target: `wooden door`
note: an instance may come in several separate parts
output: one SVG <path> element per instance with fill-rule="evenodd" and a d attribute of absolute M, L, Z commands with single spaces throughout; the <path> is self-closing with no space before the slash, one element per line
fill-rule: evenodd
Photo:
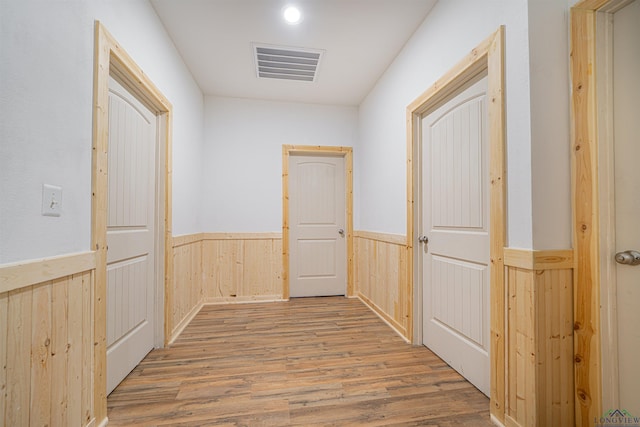
<path fill-rule="evenodd" d="M 423 298 L 423 343 L 488 396 L 490 390 L 489 323 L 490 301 L 489 296 L 490 282 L 489 197 L 488 174 L 488 129 L 486 99 L 487 81 L 486 76 L 422 119 L 422 175 L 421 250 Z"/>
<path fill-rule="evenodd" d="M 615 199 L 615 253 L 631 250 L 640 251 L 640 180 L 635 177 L 640 161 L 640 1 L 636 1 L 613 14 L 613 104 Z M 624 409 L 638 418 L 640 414 L 640 365 L 638 361 L 640 353 L 640 265 L 635 266 L 616 264 L 619 394 L 619 409 Z"/>
<path fill-rule="evenodd" d="M 107 390 L 109 394 L 143 358 L 153 348 L 154 326 L 155 253 L 154 248 L 155 235 L 156 153 L 156 116 L 116 81 L 111 78 L 109 85 L 108 212 L 107 223 Z"/>
<path fill-rule="evenodd" d="M 345 158 L 335 156 L 315 156 L 291 155 L 289 162 L 289 216 L 290 230 L 289 237 L 290 259 L 290 297 L 345 295 L 347 282 L 346 221 Z"/>

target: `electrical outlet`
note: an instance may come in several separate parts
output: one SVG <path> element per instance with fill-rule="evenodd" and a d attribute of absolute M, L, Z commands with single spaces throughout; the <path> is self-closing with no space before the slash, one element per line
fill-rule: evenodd
<path fill-rule="evenodd" d="M 43 184 L 42 201 L 42 216 L 51 216 L 58 217 L 61 215 L 62 203 L 62 188 L 60 187 L 47 184 Z"/>

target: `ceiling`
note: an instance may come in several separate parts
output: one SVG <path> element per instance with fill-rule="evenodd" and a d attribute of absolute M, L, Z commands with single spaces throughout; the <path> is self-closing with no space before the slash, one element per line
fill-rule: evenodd
<path fill-rule="evenodd" d="M 199 86 L 206 95 L 342 105 L 359 105 L 438 0 L 161 0 L 151 0 L 152 4 Z M 315 82 L 257 78 L 253 48 L 254 44 L 279 46 L 320 50 L 324 50 Z M 287 24 L 282 17 L 284 7 L 291 4 L 298 6 L 304 16 L 302 22 L 296 25 Z"/>

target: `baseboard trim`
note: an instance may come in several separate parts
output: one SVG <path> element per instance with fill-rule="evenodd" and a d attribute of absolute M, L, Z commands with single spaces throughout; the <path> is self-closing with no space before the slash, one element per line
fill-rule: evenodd
<path fill-rule="evenodd" d="M 360 300 L 389 326 L 407 343 L 412 343 L 406 336 L 406 330 L 398 324 L 379 307 L 361 293 L 359 291 L 357 297 Z"/>
<path fill-rule="evenodd" d="M 203 305 L 216 305 L 239 304 L 255 303 L 272 302 L 281 302 L 288 301 L 288 299 L 283 299 L 281 295 L 265 295 L 263 296 L 250 296 L 228 297 L 217 297 L 205 298 Z"/>
<path fill-rule="evenodd" d="M 205 304 L 201 301 L 182 319 L 174 329 L 169 340 L 167 344 L 169 345 L 173 344 L 183 331 L 193 319 L 197 315 L 203 306 Z"/>
<path fill-rule="evenodd" d="M 522 427 L 522 425 L 511 417 L 512 416 L 506 415 L 505 418 L 505 425 L 504 423 L 503 427 Z"/>
<path fill-rule="evenodd" d="M 491 414 L 490 417 L 491 422 L 495 425 L 501 427 L 507 427 L 493 414 Z"/>

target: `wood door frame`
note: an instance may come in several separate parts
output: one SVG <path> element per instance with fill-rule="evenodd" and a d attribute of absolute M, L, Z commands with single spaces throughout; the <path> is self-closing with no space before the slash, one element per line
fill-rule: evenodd
<path fill-rule="evenodd" d="M 171 235 L 172 214 L 171 179 L 171 163 L 172 105 L 100 22 L 95 22 L 95 32 L 93 108 L 92 167 L 92 219 L 91 248 L 96 251 L 95 285 L 93 295 L 94 355 L 94 375 L 93 388 L 95 415 L 98 425 L 104 425 L 107 420 L 106 369 L 106 331 L 107 245 L 108 173 L 109 78 L 114 76 L 155 113 L 158 119 L 158 136 L 159 146 L 157 162 L 161 165 L 156 174 L 157 193 L 156 202 L 156 237 L 154 241 L 156 248 L 156 278 L 163 278 L 164 292 L 159 291 L 155 299 L 157 309 L 153 314 L 164 320 L 162 329 L 158 330 L 159 324 L 154 332 L 165 336 L 155 338 L 154 343 L 164 344 L 170 334 L 166 331 L 171 298 L 170 292 L 173 275 Z"/>
<path fill-rule="evenodd" d="M 417 273 L 414 245 L 418 245 L 416 233 L 420 208 L 419 194 L 416 190 L 420 188 L 419 132 L 421 116 L 440 105 L 468 82 L 480 74 L 486 73 L 488 77 L 489 165 L 490 189 L 490 257 L 491 261 L 490 308 L 491 338 L 490 342 L 491 384 L 490 410 L 492 417 L 503 423 L 505 418 L 505 384 L 506 358 L 505 335 L 505 310 L 506 304 L 504 274 L 504 248 L 506 241 L 506 200 L 505 145 L 504 54 L 505 39 L 504 26 L 500 28 L 481 43 L 407 107 L 407 210 L 408 292 L 410 296 L 407 309 L 409 314 L 408 333 L 413 343 L 420 342 L 422 315 L 422 291 Z"/>
<path fill-rule="evenodd" d="M 346 226 L 347 232 L 347 282 L 346 297 L 354 297 L 353 274 L 353 162 L 353 147 L 333 146 L 314 146 L 292 145 L 282 145 L 282 183 L 283 187 L 282 240 L 283 268 L 282 276 L 283 288 L 282 298 L 287 301 L 290 297 L 289 260 L 290 254 L 289 245 L 289 155 L 315 155 L 338 156 L 344 157 L 345 161 Z"/>
<path fill-rule="evenodd" d="M 606 405 L 618 404 L 617 363 L 610 363 L 617 359 L 617 328 L 614 274 L 601 255 L 611 251 L 613 243 L 611 218 L 614 213 L 608 205 L 610 200 L 600 199 L 599 188 L 603 186 L 610 188 L 613 171 L 612 161 L 609 157 L 612 144 L 611 79 L 611 48 L 609 15 L 630 2 L 625 0 L 583 0 L 572 6 L 570 15 L 571 53 L 571 144 L 572 208 L 574 259 L 574 367 L 576 410 L 576 426 L 590 426 L 593 419 L 602 415 L 604 395 L 608 396 Z"/>

